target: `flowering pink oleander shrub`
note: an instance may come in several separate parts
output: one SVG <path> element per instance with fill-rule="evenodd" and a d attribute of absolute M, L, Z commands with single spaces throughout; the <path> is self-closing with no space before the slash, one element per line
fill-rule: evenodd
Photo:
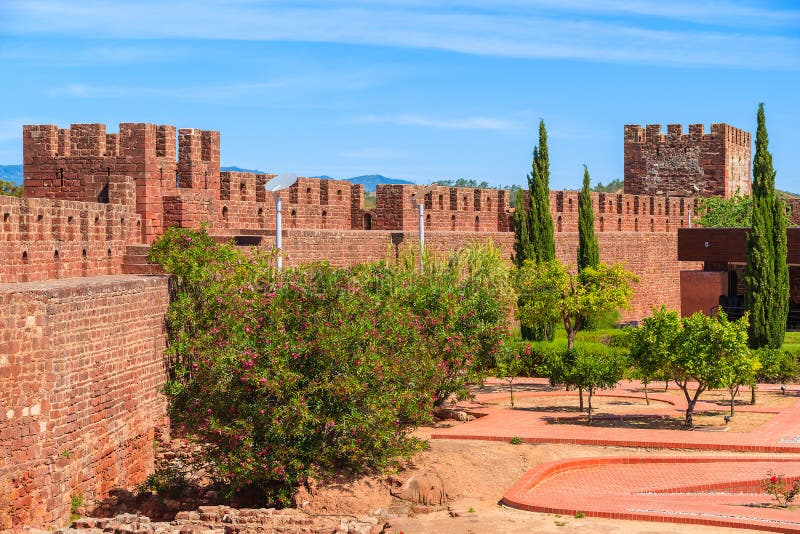
<path fill-rule="evenodd" d="M 201 230 L 170 229 L 152 246 L 151 257 L 173 275 L 172 299 L 167 318 L 171 369 L 167 392 L 172 420 L 206 446 L 215 479 L 234 490 L 246 489 L 261 492 L 270 503 L 287 503 L 295 487 L 310 475 L 321 477 L 340 467 L 359 471 L 383 467 L 399 456 L 412 454 L 421 444 L 409 435 L 409 429 L 430 418 L 433 405 L 452 393 L 462 393 L 469 381 L 478 379 L 502 341 L 506 319 L 490 325 L 491 314 L 466 308 L 479 304 L 466 293 L 472 289 L 445 290 L 445 278 L 433 277 L 436 282 L 424 282 L 400 265 L 372 264 L 342 270 L 319 263 L 277 273 L 271 266 L 271 256 L 260 253 L 245 256 L 230 245 L 216 243 Z"/>

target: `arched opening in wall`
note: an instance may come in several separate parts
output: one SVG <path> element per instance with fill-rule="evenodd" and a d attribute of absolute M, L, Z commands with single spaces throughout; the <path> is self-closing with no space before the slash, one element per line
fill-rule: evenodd
<path fill-rule="evenodd" d="M 439 195 L 438 196 L 438 205 L 440 210 L 443 210 L 444 208 L 444 202 L 443 195 L 441 194 Z"/>
<path fill-rule="evenodd" d="M 112 250 L 113 249 L 109 248 L 107 250 L 107 257 L 110 259 L 112 255 Z"/>
<path fill-rule="evenodd" d="M 670 220 L 666 218 L 665 225 L 666 232 L 670 232 Z"/>
<path fill-rule="evenodd" d="M 59 261 L 60 257 L 60 254 L 58 249 L 55 249 L 54 252 L 54 259 L 55 261 Z"/>
<path fill-rule="evenodd" d="M 260 226 L 264 227 L 264 217 L 263 208 L 259 208 L 257 211 L 257 215 L 258 221 Z"/>
<path fill-rule="evenodd" d="M 425 223 L 426 227 L 430 227 L 431 221 L 431 215 L 429 214 L 427 214 L 425 219 Z"/>
<path fill-rule="evenodd" d="M 456 217 L 457 216 L 453 215 L 451 217 L 451 230 L 454 231 L 456 230 Z"/>
<path fill-rule="evenodd" d="M 368 213 L 364 215 L 364 229 L 367 230 L 371 230 L 372 228 L 372 215 Z"/>
<path fill-rule="evenodd" d="M 227 222 L 228 218 L 228 208 L 227 206 L 223 206 L 221 213 L 222 217 L 223 220 Z"/>
<path fill-rule="evenodd" d="M 474 230 L 475 232 L 479 232 L 480 230 L 480 221 L 479 216 L 476 216 L 474 222 Z"/>
<path fill-rule="evenodd" d="M 311 204 L 313 203 L 312 198 L 312 190 L 309 186 L 307 189 L 306 187 L 306 202 L 307 204 Z"/>
<path fill-rule="evenodd" d="M 4 213 L 3 216 L 3 222 L 6 223 L 10 222 L 10 213 Z"/>
<path fill-rule="evenodd" d="M 681 228 L 685 227 L 684 226 L 684 219 L 681 218 L 679 223 Z"/>
<path fill-rule="evenodd" d="M 638 218 L 635 218 L 634 221 L 634 231 L 637 232 L 638 232 L 639 229 L 638 224 Z"/>
<path fill-rule="evenodd" d="M 297 212 L 294 208 L 290 213 L 290 227 L 293 228 L 297 228 Z"/>
<path fill-rule="evenodd" d="M 340 189 L 336 191 L 337 202 L 341 203 L 342 201 L 342 190 Z"/>
<path fill-rule="evenodd" d="M 468 198 L 467 196 L 463 196 L 463 209 L 465 212 L 468 208 Z"/>
<path fill-rule="evenodd" d="M 622 219 L 620 218 L 618 218 L 617 225 L 617 231 L 622 231 Z"/>
<path fill-rule="evenodd" d="M 627 201 L 626 204 L 626 214 L 630 214 L 630 201 Z"/>
<path fill-rule="evenodd" d="M 239 187 L 239 199 L 242 200 L 247 200 L 245 199 L 246 193 L 246 183 L 242 182 Z"/>
<path fill-rule="evenodd" d="M 321 226 L 324 230 L 327 226 L 327 211 L 325 211 L 323 210 L 321 214 Z"/>
<path fill-rule="evenodd" d="M 487 211 L 491 211 L 492 209 L 492 198 L 490 197 L 488 197 L 486 201 L 487 207 Z"/>
<path fill-rule="evenodd" d="M 28 252 L 27 251 L 23 251 L 22 254 L 22 259 L 23 263 L 27 263 L 29 258 L 28 256 Z"/>
<path fill-rule="evenodd" d="M 604 232 L 605 230 L 604 221 L 604 217 L 600 217 L 599 226 L 600 232 Z"/>
<path fill-rule="evenodd" d="M 572 212 L 573 206 L 573 201 L 571 197 L 568 199 L 567 205 L 568 203 L 568 212 Z"/>
<path fill-rule="evenodd" d="M 650 231 L 653 232 L 655 231 L 655 227 L 654 220 L 655 219 L 651 218 L 650 223 Z"/>
<path fill-rule="evenodd" d="M 557 225 L 556 223 L 557 228 L 557 232 L 562 232 L 562 218 L 563 217 L 559 216 L 557 218 Z"/>
<path fill-rule="evenodd" d="M 85 249 L 82 249 L 82 260 L 87 260 L 88 256 L 87 249 L 83 248 Z"/>

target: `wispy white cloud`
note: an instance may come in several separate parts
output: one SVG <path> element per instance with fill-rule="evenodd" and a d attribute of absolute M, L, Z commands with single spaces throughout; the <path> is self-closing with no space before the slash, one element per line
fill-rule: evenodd
<path fill-rule="evenodd" d="M 171 85 L 155 86 L 132 86 L 98 85 L 79 83 L 72 83 L 46 89 L 45 93 L 51 97 L 67 97 L 91 99 L 113 99 L 137 97 L 166 97 L 184 100 L 209 101 L 234 101 L 243 97 L 264 94 L 280 90 L 301 91 L 327 90 L 333 88 L 342 88 L 355 90 L 368 88 L 381 83 L 381 74 L 360 72 L 336 73 L 318 72 L 318 73 L 279 77 L 270 80 L 246 81 L 190 86 Z"/>
<path fill-rule="evenodd" d="M 505 119 L 493 117 L 475 116 L 449 119 L 432 117 L 420 114 L 398 114 L 394 115 L 360 115 L 353 118 L 354 122 L 371 123 L 382 123 L 406 126 L 416 126 L 447 129 L 470 130 L 489 130 L 504 131 L 522 129 L 524 125 Z"/>
<path fill-rule="evenodd" d="M 11 141 L 18 141 L 22 139 L 22 126 L 25 124 L 35 124 L 38 120 L 28 117 L 20 117 L 16 118 L 0 119 L 0 142 Z"/>
<path fill-rule="evenodd" d="M 222 3 L 201 0 L 164 3 L 151 0 L 132 3 L 87 0 L 79 3 L 36 0 L 6 0 L 0 31 L 9 34 L 88 35 L 132 39 L 232 39 L 237 40 L 326 42 L 436 49 L 471 54 L 527 58 L 567 58 L 609 62 L 786 69 L 800 69 L 800 40 L 797 36 L 800 23 L 800 10 L 768 9 L 756 3 L 714 2 L 606 0 L 587 2 L 576 0 L 501 0 L 489 4 L 472 0 L 436 2 L 387 0 L 311 3 L 237 1 Z M 689 30 L 685 24 L 665 24 L 664 19 L 694 22 Z"/>
<path fill-rule="evenodd" d="M 27 64 L 46 64 L 50 66 L 77 66 L 119 64 L 169 62 L 178 61 L 186 57 L 189 52 L 188 48 L 180 46 L 163 46 L 154 44 L 120 45 L 111 44 L 86 46 L 79 45 L 70 49 L 68 53 L 61 47 L 54 45 L 33 45 L 27 42 L 23 45 L 11 43 L 0 47 L 0 60 L 25 62 Z"/>

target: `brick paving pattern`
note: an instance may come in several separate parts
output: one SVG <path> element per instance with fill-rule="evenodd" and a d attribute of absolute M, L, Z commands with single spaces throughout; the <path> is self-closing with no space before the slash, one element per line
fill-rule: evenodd
<path fill-rule="evenodd" d="M 760 452 L 750 458 L 739 456 L 602 457 L 561 460 L 540 465 L 528 471 L 503 497 L 504 504 L 529 511 L 570 515 L 582 513 L 588 516 L 676 523 L 686 523 L 781 532 L 800 532 L 800 515 L 795 511 L 766 506 L 772 499 L 763 492 L 760 482 L 769 470 L 787 475 L 787 483 L 800 476 L 800 444 L 796 438 L 800 433 L 800 400 L 783 407 L 739 406 L 738 412 L 773 413 L 773 417 L 750 432 L 695 432 L 676 430 L 595 427 L 552 423 L 553 412 L 528 407 L 515 409 L 479 404 L 508 401 L 508 392 L 478 394 L 475 402 L 462 407 L 481 417 L 463 425 L 440 429 L 432 435 L 432 439 L 475 439 L 507 442 L 516 437 L 527 443 L 568 443 L 589 445 Z M 670 394 L 650 394 L 651 400 L 664 403 L 663 407 L 647 409 L 647 416 L 682 415 L 686 402 L 674 392 Z M 643 397 L 632 390 L 639 384 L 627 383 L 603 394 L 623 398 Z M 539 396 L 576 396 L 576 392 L 516 391 L 516 400 Z M 706 402 L 699 402 L 696 411 L 713 410 L 723 413 L 725 408 Z M 528 379 L 520 386 L 544 389 L 547 383 L 538 379 Z M 765 456 L 764 453 L 798 453 Z M 778 386 L 760 386 L 769 390 Z"/>

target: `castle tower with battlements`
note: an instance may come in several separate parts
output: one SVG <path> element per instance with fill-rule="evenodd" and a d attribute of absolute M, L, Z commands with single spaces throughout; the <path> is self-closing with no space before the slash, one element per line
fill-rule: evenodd
<path fill-rule="evenodd" d="M 624 130 L 624 192 L 628 194 L 684 197 L 689 196 L 720 196 L 729 198 L 737 192 L 747 195 L 751 192 L 751 133 L 723 124 L 711 124 L 711 133 L 704 133 L 703 124 L 690 124 L 688 134 L 684 134 L 681 124 L 668 124 L 666 135 L 662 133 L 661 125 L 625 125 Z"/>

